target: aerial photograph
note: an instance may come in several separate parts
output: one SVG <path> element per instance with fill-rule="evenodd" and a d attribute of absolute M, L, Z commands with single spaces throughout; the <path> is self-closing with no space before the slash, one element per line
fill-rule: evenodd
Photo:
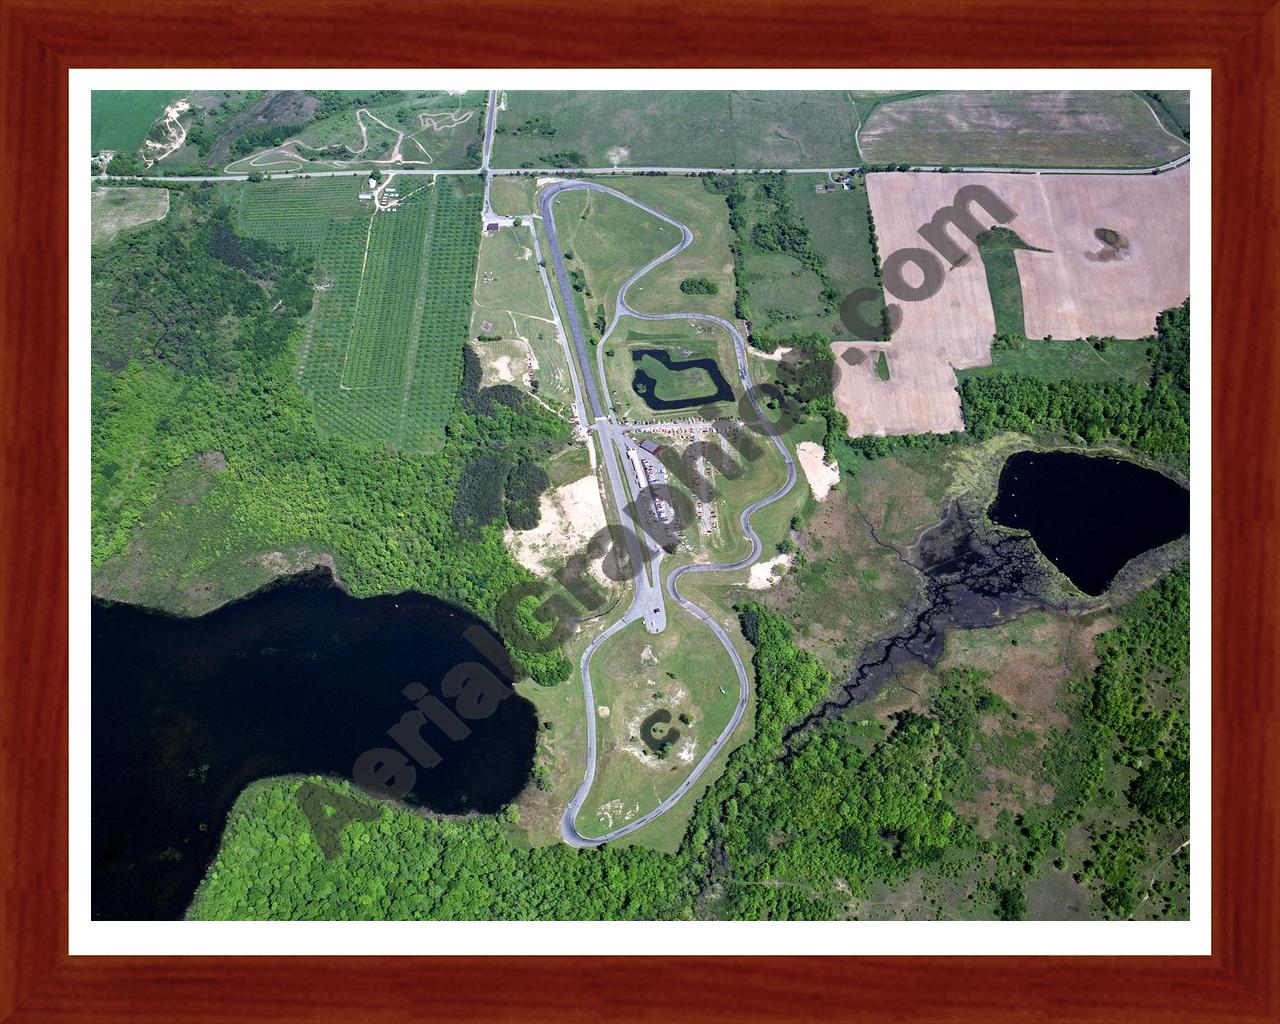
<path fill-rule="evenodd" d="M 93 921 L 1188 921 L 1191 907 L 1191 105 L 1189 91 L 321 91 L 93 91 L 89 144 L 90 339 L 91 461 L 91 914 Z"/>

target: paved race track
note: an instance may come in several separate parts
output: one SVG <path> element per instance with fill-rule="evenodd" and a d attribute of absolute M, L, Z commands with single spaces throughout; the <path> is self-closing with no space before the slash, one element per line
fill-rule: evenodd
<path fill-rule="evenodd" d="M 637 595 L 630 610 L 588 645 L 580 661 L 588 735 L 587 763 L 584 778 L 561 817 L 561 834 L 566 842 L 579 847 L 597 846 L 640 829 L 673 807 L 696 783 L 729 740 L 745 714 L 750 691 L 747 672 L 738 653 L 722 627 L 710 614 L 679 594 L 678 581 L 687 573 L 743 570 L 756 562 L 764 546 L 749 520 L 756 511 L 783 498 L 795 486 L 797 475 L 794 461 L 779 435 L 769 434 L 787 468 L 787 480 L 777 491 L 751 504 L 740 516 L 740 526 L 753 545 L 749 556 L 734 563 L 703 563 L 680 566 L 667 577 L 666 592 L 678 606 L 704 622 L 724 647 L 732 661 L 739 683 L 738 699 L 731 720 L 678 788 L 653 809 L 633 820 L 598 837 L 583 837 L 576 828 L 576 818 L 594 783 L 597 754 L 595 704 L 589 668 L 592 655 L 611 636 L 646 613 L 649 597 L 640 595 L 661 582 L 658 564 L 654 564 L 655 581 L 650 585 L 646 572 L 637 578 Z M 606 385 L 601 396 L 555 230 L 552 208 L 555 196 L 570 189 L 596 191 L 619 198 L 680 229 L 681 242 L 633 274 L 619 289 L 614 317 L 599 346 L 600 350 L 622 315 L 644 320 L 706 320 L 720 325 L 731 333 L 739 366 L 739 376 L 757 421 L 767 422 L 750 379 L 744 338 L 730 321 L 706 314 L 690 312 L 648 314 L 636 310 L 625 301 L 629 288 L 648 272 L 682 252 L 695 239 L 691 229 L 666 214 L 607 186 L 585 181 L 565 181 L 544 191 L 539 205 L 548 240 L 552 266 L 566 309 L 566 315 L 602 446 L 610 455 L 624 433 L 613 418 Z M 623 508 L 618 481 L 613 480 L 616 507 Z"/>

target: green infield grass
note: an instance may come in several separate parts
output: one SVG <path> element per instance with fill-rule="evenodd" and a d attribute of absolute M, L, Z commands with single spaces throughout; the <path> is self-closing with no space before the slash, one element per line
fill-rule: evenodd
<path fill-rule="evenodd" d="M 734 314 L 734 284 L 731 246 L 733 238 L 724 201 L 707 190 L 700 178 L 681 176 L 627 176 L 595 179 L 656 209 L 689 227 L 694 236 L 692 243 L 680 254 L 650 271 L 633 286 L 628 297 L 633 307 L 644 312 L 692 311 L 732 318 Z M 715 287 L 714 293 L 691 294 L 681 290 L 681 282 L 690 278 L 704 278 Z M 668 224 L 662 237 L 673 246 L 679 239 Z"/>

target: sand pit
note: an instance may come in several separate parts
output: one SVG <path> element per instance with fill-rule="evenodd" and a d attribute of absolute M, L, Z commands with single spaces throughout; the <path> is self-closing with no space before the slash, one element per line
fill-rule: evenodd
<path fill-rule="evenodd" d="M 797 444 L 797 455 L 815 500 L 821 502 L 835 485 L 839 483 L 840 475 L 838 466 L 828 464 L 825 459 L 825 452 L 818 443 L 805 441 Z"/>
<path fill-rule="evenodd" d="M 790 563 L 792 555 L 780 554 L 772 558 L 756 563 L 750 567 L 747 585 L 748 589 L 757 590 L 763 590 L 772 587 L 777 581 Z"/>
<path fill-rule="evenodd" d="M 757 348 L 751 347 L 747 350 L 752 354 L 762 359 L 771 361 L 780 362 L 796 349 L 787 347 L 778 347 L 772 352 L 766 352 Z"/>
<path fill-rule="evenodd" d="M 512 359 L 508 356 L 499 356 L 493 362 L 493 368 L 497 378 L 501 382 L 513 382 L 516 378 L 515 374 L 511 367 Z"/>
<path fill-rule="evenodd" d="M 504 536 L 507 547 L 521 565 L 538 575 L 545 575 L 560 567 L 566 559 L 585 550 L 591 537 L 607 524 L 598 482 L 594 475 L 588 475 L 571 483 L 544 493 L 541 497 L 539 526 L 527 531 L 506 530 Z"/>
<path fill-rule="evenodd" d="M 928 248 L 917 232 L 939 210 L 952 205 L 956 191 L 966 184 L 984 184 L 1016 212 L 1009 226 L 1028 244 L 1051 252 L 1017 251 L 1028 335 L 1073 338 L 1094 334 L 1136 338 L 1151 333 L 1157 312 L 1181 302 L 1189 294 L 1189 171 L 1186 166 L 1161 175 L 1080 175 L 877 173 L 868 176 L 868 192 L 883 255 L 905 248 Z M 903 320 L 887 347 L 892 379 L 880 381 L 868 356 L 879 346 L 848 342 L 832 344 L 841 371 L 835 392 L 837 407 L 850 419 L 850 436 L 946 432 L 964 429 L 954 370 L 990 364 L 990 343 L 995 327 L 984 269 L 975 249 L 953 229 L 952 233 L 976 258 L 949 270 L 936 294 L 918 302 L 898 301 Z M 1099 228 L 1119 233 L 1129 243 L 1120 258 L 1098 259 L 1105 246 L 1096 233 Z M 973 211 L 983 225 L 994 223 L 976 204 Z M 915 266 L 906 271 L 909 285 L 921 280 Z"/>

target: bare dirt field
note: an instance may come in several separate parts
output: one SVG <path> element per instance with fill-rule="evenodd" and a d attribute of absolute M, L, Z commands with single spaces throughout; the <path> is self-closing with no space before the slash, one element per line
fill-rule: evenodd
<path fill-rule="evenodd" d="M 825 459 L 825 454 L 821 446 L 814 442 L 805 441 L 797 444 L 797 455 L 805 476 L 815 500 L 821 502 L 835 485 L 839 483 L 840 476 L 839 467 L 828 464 Z"/>
<path fill-rule="evenodd" d="M 1015 255 L 1022 285 L 1026 333 L 1031 337 L 1073 338 L 1094 335 L 1137 338 L 1152 334 L 1157 313 L 1188 298 L 1190 285 L 1189 164 L 1157 176 L 1066 176 L 1040 179 L 1039 205 L 1027 182 L 1017 182 L 1029 195 L 1008 200 L 1020 214 L 1011 225 L 1028 244 L 1053 251 L 1046 253 L 1018 250 Z M 1099 228 L 1118 233 L 1128 244 L 1118 249 L 1107 245 L 1095 235 Z"/>
<path fill-rule="evenodd" d="M 1017 251 L 1028 336 L 1068 338 L 1094 334 L 1134 338 L 1150 334 L 1158 311 L 1181 302 L 1189 294 L 1189 170 L 1187 166 L 1159 175 L 1117 176 L 997 174 L 880 173 L 868 175 L 868 192 L 883 254 L 928 246 L 917 232 L 967 184 L 985 185 L 1016 212 L 1009 225 L 1027 244 L 1050 252 Z M 833 348 L 841 371 L 835 394 L 838 408 L 850 419 L 850 436 L 940 432 L 964 429 L 953 370 L 988 364 L 995 325 L 983 264 L 979 257 L 948 271 L 939 292 L 919 302 L 899 302 L 903 321 L 886 347 L 872 343 L 834 343 Z M 883 349 L 888 353 L 891 380 L 881 381 L 875 372 L 874 353 Z M 1101 229 L 1121 235 L 1123 245 L 1109 246 L 1095 233 Z M 920 275 L 910 264 L 906 272 L 908 284 L 918 284 Z M 994 223 L 977 205 L 973 210 L 982 223 Z"/>
<path fill-rule="evenodd" d="M 836 390 L 837 407 L 849 418 L 852 437 L 870 434 L 941 433 L 964 429 L 953 369 L 987 364 L 995 324 L 983 265 L 976 259 L 948 272 L 940 290 L 930 298 L 917 302 L 900 302 L 902 321 L 887 347 L 877 343 L 837 343 L 832 346 L 841 373 Z M 896 174 L 869 174 L 867 185 L 881 252 L 886 257 L 899 249 L 924 247 L 916 229 L 928 222 L 936 210 L 951 203 L 956 190 L 970 178 L 1005 177 L 992 175 Z M 887 350 L 891 377 L 882 382 L 875 371 L 876 353 Z M 906 269 L 909 284 L 918 284 L 921 279 L 914 265 Z"/>
<path fill-rule="evenodd" d="M 607 524 L 598 482 L 594 475 L 587 475 L 573 482 L 546 492 L 541 496 L 539 526 L 527 531 L 506 530 L 504 538 L 507 546 L 519 563 L 541 577 L 557 568 L 569 557 L 585 549 L 590 538 Z"/>

